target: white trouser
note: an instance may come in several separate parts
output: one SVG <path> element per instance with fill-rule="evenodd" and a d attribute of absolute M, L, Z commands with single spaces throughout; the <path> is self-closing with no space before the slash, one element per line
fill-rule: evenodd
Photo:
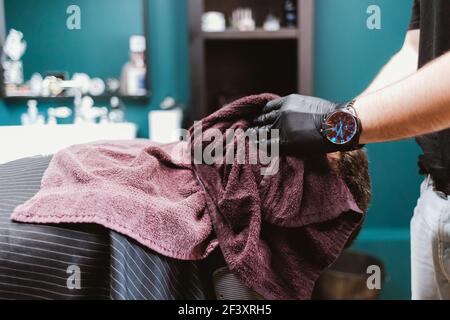
<path fill-rule="evenodd" d="M 431 179 L 427 178 L 421 185 L 421 195 L 414 211 L 414 215 L 411 222 L 411 265 L 412 287 L 412 300 L 430 300 L 441 299 L 450 300 L 450 199 L 446 200 L 433 191 L 433 184 Z"/>

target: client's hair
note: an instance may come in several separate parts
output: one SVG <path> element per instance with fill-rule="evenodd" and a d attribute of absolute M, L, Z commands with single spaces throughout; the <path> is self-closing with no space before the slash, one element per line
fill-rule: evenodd
<path fill-rule="evenodd" d="M 371 184 L 368 166 L 368 159 L 365 151 L 363 149 L 349 152 L 339 152 L 328 154 L 327 157 L 321 157 L 313 156 L 305 158 L 306 170 L 313 170 L 320 171 L 329 170 L 330 167 L 345 183 L 352 194 L 355 201 L 358 206 L 364 213 L 364 218 L 370 204 L 371 198 Z M 360 232 L 364 219 L 358 228 L 353 234 L 347 244 L 347 247 L 350 246 Z"/>
<path fill-rule="evenodd" d="M 341 153 L 337 168 L 339 176 L 343 179 L 353 196 L 357 204 L 362 211 L 367 212 L 371 199 L 371 182 L 369 174 L 368 161 L 366 153 L 362 150 L 355 151 Z"/>
<path fill-rule="evenodd" d="M 331 168 L 345 183 L 352 194 L 357 205 L 362 211 L 367 212 L 371 199 L 371 184 L 368 166 L 368 159 L 365 151 L 363 149 L 349 152 L 339 152 L 327 154 L 327 157 L 319 157 L 313 156 L 305 158 L 305 162 L 306 170 L 310 170 L 318 172 L 322 172 L 327 171 Z"/>
<path fill-rule="evenodd" d="M 341 153 L 337 162 L 337 173 L 344 181 L 352 194 L 357 205 L 364 213 L 364 218 L 370 205 L 372 193 L 371 188 L 371 182 L 369 174 L 368 161 L 366 153 L 362 150 L 356 150 L 358 151 L 345 152 Z M 347 248 L 351 245 L 358 235 L 361 230 L 363 221 L 358 228 L 352 235 L 347 244 Z"/>

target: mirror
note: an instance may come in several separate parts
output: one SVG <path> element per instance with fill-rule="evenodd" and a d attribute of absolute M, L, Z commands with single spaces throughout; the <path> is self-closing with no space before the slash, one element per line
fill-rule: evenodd
<path fill-rule="evenodd" d="M 73 97 L 79 92 L 84 95 L 103 97 L 119 96 L 123 98 L 147 98 L 150 93 L 148 74 L 148 37 L 146 24 L 147 14 L 147 1 L 143 0 L 19 0 L 3 0 L 3 25 L 4 29 L 2 57 L 3 94 L 4 98 L 32 98 Z"/>

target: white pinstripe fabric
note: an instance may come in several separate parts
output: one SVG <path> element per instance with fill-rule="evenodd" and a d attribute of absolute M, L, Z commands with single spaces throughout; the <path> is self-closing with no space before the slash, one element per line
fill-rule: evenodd
<path fill-rule="evenodd" d="M 10 215 L 15 207 L 32 197 L 39 189 L 42 176 L 47 167 L 51 157 L 36 157 L 16 161 L 0 166 L 0 299 L 142 299 L 205 299 L 199 275 L 199 269 L 196 263 L 183 261 L 176 261 L 159 255 L 124 236 L 94 225 L 36 225 L 10 222 Z M 81 290 L 67 288 L 67 268 L 72 265 L 78 265 L 81 270 Z"/>

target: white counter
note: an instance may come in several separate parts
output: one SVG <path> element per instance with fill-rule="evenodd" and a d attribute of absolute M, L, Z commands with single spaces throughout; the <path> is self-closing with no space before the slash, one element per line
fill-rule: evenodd
<path fill-rule="evenodd" d="M 136 138 L 137 132 L 137 125 L 130 123 L 122 123 L 118 124 L 88 124 L 66 125 L 6 126 L 0 126 L 0 164 L 26 157 L 41 155 L 48 155 L 75 144 L 79 144 L 101 140 L 131 140 Z"/>

